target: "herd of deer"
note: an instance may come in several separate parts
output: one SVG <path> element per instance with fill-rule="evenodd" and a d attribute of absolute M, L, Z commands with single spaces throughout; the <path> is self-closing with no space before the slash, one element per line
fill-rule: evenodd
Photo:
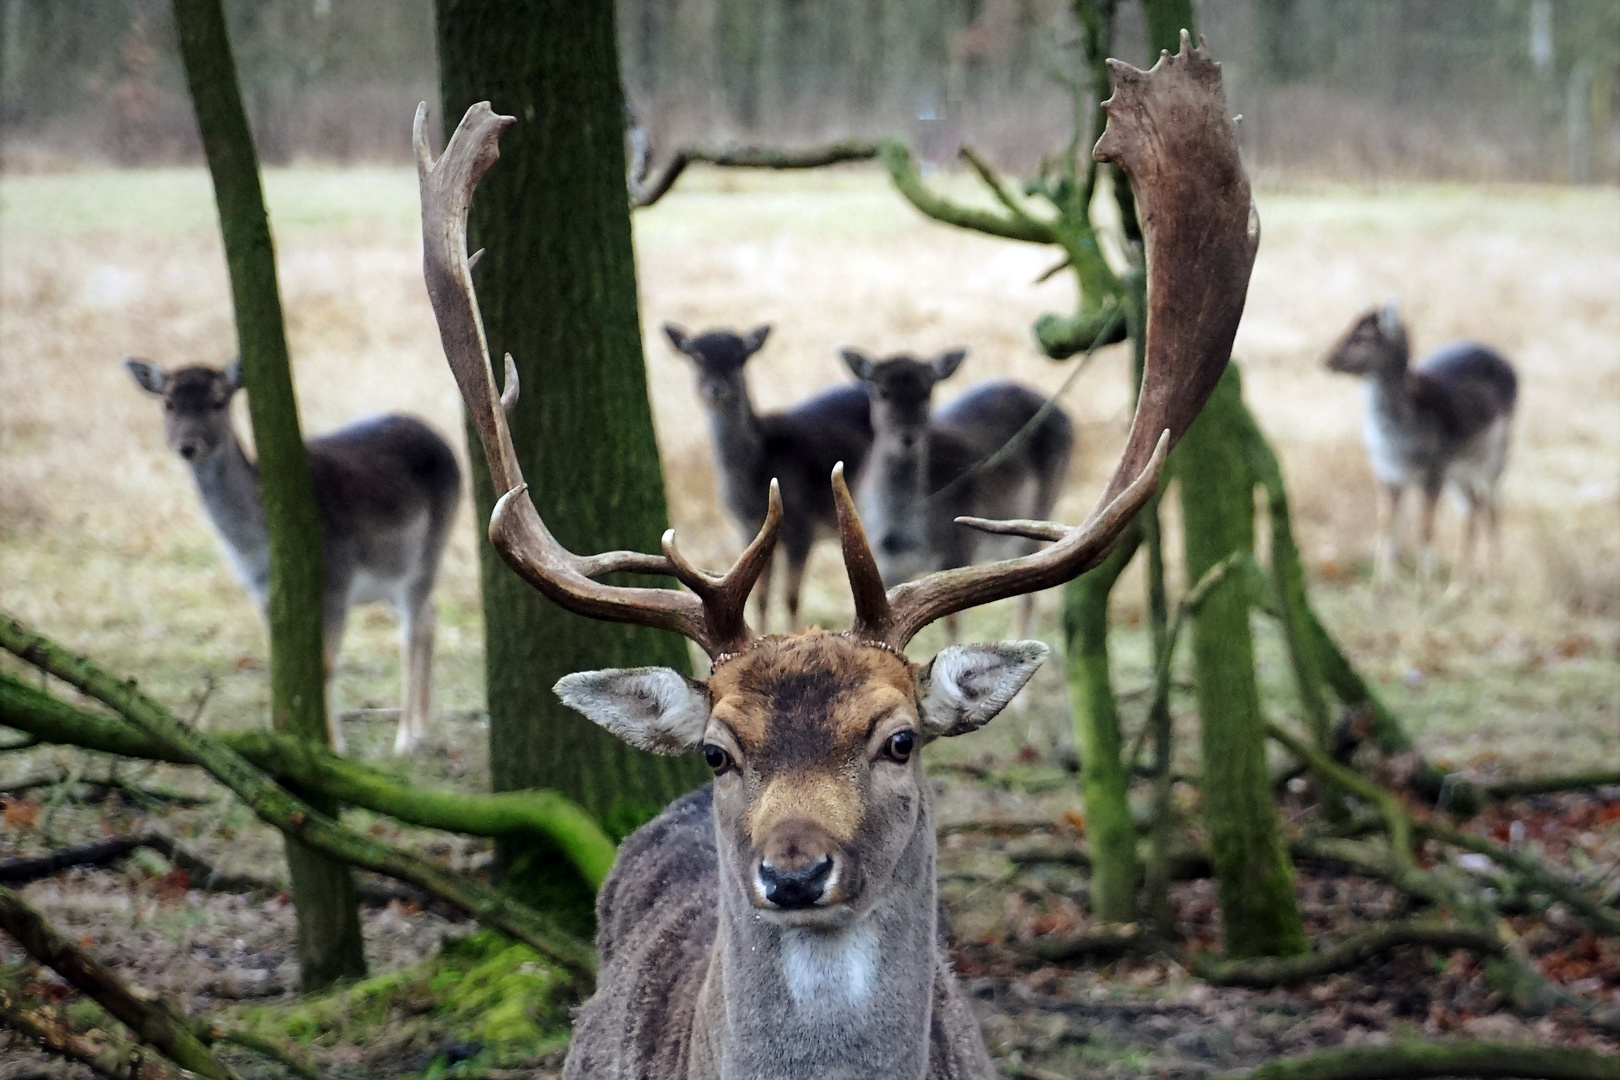
<path fill-rule="evenodd" d="M 706 681 L 655 667 L 568 675 L 555 689 L 567 704 L 631 744 L 661 754 L 701 751 L 715 778 L 626 840 L 599 898 L 599 990 L 577 1015 L 565 1076 L 654 1078 L 992 1077 L 994 1068 L 948 963 L 938 919 L 931 796 L 918 753 L 928 742 L 977 730 L 1011 702 L 1049 651 L 1035 640 L 950 645 L 923 665 L 903 652 L 922 627 L 1000 598 L 1023 597 L 1018 636 L 1028 637 L 1030 597 L 1096 566 L 1155 489 L 1168 451 L 1197 413 L 1226 365 L 1260 237 L 1215 62 L 1185 39 L 1148 73 L 1114 61 L 1108 125 L 1094 152 L 1129 175 L 1144 226 L 1149 298 L 1145 374 L 1127 444 L 1095 510 L 1077 527 L 1048 523 L 1075 441 L 1069 417 L 1044 397 L 1005 380 L 983 383 L 936 410 L 932 390 L 963 363 L 961 348 L 932 358 L 842 353 L 856 380 L 771 415 L 754 411 L 743 370 L 771 329 L 691 335 L 667 325 L 669 342 L 694 363 L 720 466 L 721 497 L 749 543 L 724 575 L 694 567 L 667 532 L 660 553 L 572 554 L 546 528 L 519 468 L 505 417 L 519 393 L 512 357 L 498 391 L 470 274 L 465 218 L 479 180 L 498 160 L 497 137 L 513 120 L 473 105 L 436 162 L 428 151 L 424 105 L 414 126 L 422 202 L 425 278 L 446 354 L 501 496 L 488 526 L 491 543 L 522 577 L 557 604 L 586 616 L 675 630 L 712 658 Z M 384 599 L 400 610 L 406 687 L 396 749 L 406 751 L 426 735 L 433 629 L 431 590 L 461 486 L 455 458 L 443 439 L 415 420 L 394 415 L 355 423 L 309 442 L 326 562 L 325 623 L 329 671 L 350 604 Z M 1382 581 L 1395 564 L 1396 509 L 1405 486 L 1422 489 L 1423 573 L 1431 572 L 1434 501 L 1449 485 L 1466 508 L 1464 567 L 1479 513 L 1492 533 L 1516 387 L 1512 369 L 1494 351 L 1467 342 L 1448 346 L 1411 368 L 1406 333 L 1392 304 L 1365 314 L 1333 349 L 1326 364 L 1367 382 L 1366 447 L 1382 490 L 1377 575 Z M 235 366 L 168 371 L 128 359 L 135 381 L 164 401 L 167 441 L 187 462 L 229 559 L 262 608 L 268 575 L 268 539 L 254 470 L 231 429 L 228 406 L 241 381 Z M 856 611 L 848 631 L 799 628 L 799 592 L 813 540 L 824 533 L 839 539 Z M 785 554 L 788 634 L 755 633 L 744 614 L 752 593 L 763 631 L 770 569 L 779 543 Z M 614 572 L 674 576 L 685 591 L 602 584 Z"/>

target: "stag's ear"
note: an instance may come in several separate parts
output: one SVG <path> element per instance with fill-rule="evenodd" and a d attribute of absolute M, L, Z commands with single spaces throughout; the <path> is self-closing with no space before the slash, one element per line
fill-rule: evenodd
<path fill-rule="evenodd" d="M 763 324 L 750 331 L 743 339 L 744 346 L 749 356 L 762 348 L 770 334 L 772 329 L 771 324 Z"/>
<path fill-rule="evenodd" d="M 125 357 L 123 361 L 124 365 L 139 386 L 151 394 L 160 395 L 164 392 L 166 377 L 162 369 L 146 360 L 134 357 Z"/>
<path fill-rule="evenodd" d="M 1381 334 L 1388 339 L 1395 336 L 1401 331 L 1402 325 L 1400 313 L 1397 300 L 1390 298 L 1378 309 L 1378 327 Z"/>
<path fill-rule="evenodd" d="M 950 350 L 941 354 L 933 359 L 930 363 L 936 379 L 940 381 L 948 378 L 957 371 L 969 351 L 964 347 Z"/>
<path fill-rule="evenodd" d="M 978 729 L 1000 713 L 1032 676 L 1051 650 L 1044 644 L 1033 640 L 950 646 L 938 653 L 920 676 L 923 733 L 931 738 L 956 736 Z"/>
<path fill-rule="evenodd" d="M 232 359 L 226 366 L 224 373 L 227 393 L 233 394 L 245 386 L 241 360 L 239 356 Z"/>
<path fill-rule="evenodd" d="M 858 350 L 848 348 L 840 349 L 840 356 L 848 368 L 857 379 L 866 380 L 870 379 L 874 369 L 874 363 L 871 358 Z"/>
<path fill-rule="evenodd" d="M 677 325 L 672 323 L 664 323 L 663 331 L 675 349 L 683 354 L 687 353 L 690 342 L 689 338 L 685 331 Z"/>
<path fill-rule="evenodd" d="M 563 703 L 633 746 L 659 754 L 675 755 L 700 747 L 709 720 L 710 702 L 706 685 L 667 668 L 648 667 L 575 673 L 562 678 L 553 688 Z"/>

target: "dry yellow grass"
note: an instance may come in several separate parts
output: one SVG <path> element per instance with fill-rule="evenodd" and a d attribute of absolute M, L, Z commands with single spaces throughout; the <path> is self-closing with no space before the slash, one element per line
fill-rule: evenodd
<path fill-rule="evenodd" d="M 1276 442 L 1291 482 L 1304 546 L 1328 620 L 1439 744 L 1463 750 L 1481 728 L 1515 756 L 1557 735 L 1576 761 L 1620 760 L 1620 195 L 1611 190 L 1416 188 L 1261 192 L 1265 239 L 1238 344 L 1250 400 Z M 206 176 L 198 170 L 0 178 L 0 604 L 181 703 L 211 672 L 220 683 L 206 716 L 238 724 L 262 715 L 264 643 L 256 615 L 217 554 L 184 468 L 163 447 L 157 410 L 116 363 L 127 352 L 171 364 L 222 361 L 233 350 L 229 300 Z M 676 524 L 694 554 L 718 563 L 737 543 L 715 500 L 706 431 L 687 369 L 656 330 L 665 319 L 694 328 L 774 322 L 777 332 L 752 369 L 758 405 L 773 408 L 845 376 L 835 348 L 973 349 L 960 381 L 1005 374 L 1053 391 L 1070 370 L 1037 356 L 1026 328 L 1040 312 L 1070 306 L 1066 280 L 1029 284 L 1052 261 L 1049 251 L 963 234 L 920 220 L 871 172 L 784 177 L 695 174 L 636 224 L 651 389 Z M 1321 372 L 1317 357 L 1360 307 L 1391 294 L 1403 299 L 1420 350 L 1464 334 L 1498 345 L 1519 365 L 1524 393 L 1506 491 L 1505 576 L 1493 589 L 1451 603 L 1371 595 L 1358 576 L 1371 544 L 1371 480 L 1359 446 L 1360 396 L 1354 384 Z M 367 411 L 411 410 L 448 433 L 459 430 L 458 398 L 441 358 L 419 274 L 414 178 L 407 170 L 300 170 L 267 176 L 304 425 L 316 432 Z M 465 510 L 443 576 L 438 708 L 476 710 L 481 672 L 472 518 Z M 1080 377 L 1064 402 L 1080 423 L 1081 457 L 1060 512 L 1077 518 L 1099 487 L 1127 417 L 1126 360 L 1116 348 Z M 362 612 L 352 623 L 338 690 L 345 707 L 396 704 L 394 629 L 387 615 Z M 806 603 L 813 618 L 838 620 L 847 604 L 834 553 L 818 551 Z M 1139 677 L 1139 642 L 1121 645 L 1122 679 Z M 1125 586 L 1119 607 L 1130 622 L 1139 590 Z M 982 615 L 983 633 L 1004 628 L 1004 613 Z M 1058 716 L 1057 674 L 1041 682 Z"/>

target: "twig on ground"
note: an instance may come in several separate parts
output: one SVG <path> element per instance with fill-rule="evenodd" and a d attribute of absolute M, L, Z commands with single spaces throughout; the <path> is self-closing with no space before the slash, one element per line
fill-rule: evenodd
<path fill-rule="evenodd" d="M 1328 947 L 1300 956 L 1281 958 L 1259 958 L 1235 960 L 1199 959 L 1190 966 L 1195 974 L 1212 984 L 1256 988 L 1265 988 L 1297 982 L 1347 970 L 1398 947 L 1418 944 L 1444 950 L 1465 949 L 1487 957 L 1502 956 L 1505 947 L 1498 937 L 1472 928 L 1419 923 L 1401 923 L 1366 930 Z"/>
<path fill-rule="evenodd" d="M 1497 801 L 1526 796 L 1557 793 L 1607 786 L 1620 786 L 1620 770 L 1607 770 L 1561 776 L 1554 776 L 1505 781 L 1485 785 L 1483 789 L 1486 795 Z"/>
<path fill-rule="evenodd" d="M 181 1018 L 163 1005 L 138 999 L 115 974 L 62 937 L 42 916 L 12 891 L 0 886 L 0 927 L 17 941 L 34 959 L 48 966 L 81 991 L 90 996 L 145 1043 L 152 1046 L 181 1067 L 214 1080 L 238 1080 L 236 1074 L 213 1057 Z"/>
<path fill-rule="evenodd" d="M 1342 1047 L 1270 1062 L 1253 1070 L 1223 1074 L 1213 1080 L 1416 1080 L 1433 1077 L 1521 1078 L 1525 1080 L 1620 1080 L 1620 1058 L 1582 1049 L 1499 1042 L 1462 1040 L 1438 1042 L 1404 1042 L 1381 1046 Z"/>

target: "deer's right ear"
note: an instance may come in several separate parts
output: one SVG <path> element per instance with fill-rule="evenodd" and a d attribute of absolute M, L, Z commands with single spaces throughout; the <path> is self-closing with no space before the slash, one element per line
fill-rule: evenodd
<path fill-rule="evenodd" d="M 123 361 L 124 365 L 139 386 L 151 394 L 161 395 L 164 391 L 166 377 L 163 371 L 151 362 L 135 357 L 125 357 Z"/>
<path fill-rule="evenodd" d="M 864 381 L 870 379 L 874 368 L 874 362 L 863 353 L 857 350 L 845 348 L 840 350 L 840 355 L 846 365 L 855 377 Z"/>
<path fill-rule="evenodd" d="M 711 710 L 707 686 L 666 667 L 626 668 L 569 674 L 553 687 L 563 703 L 633 746 L 658 754 L 676 755 L 701 746 Z"/>
<path fill-rule="evenodd" d="M 1386 338 L 1395 336 L 1401 330 L 1401 318 L 1397 299 L 1390 298 L 1379 308 L 1377 321 L 1379 330 Z"/>
<path fill-rule="evenodd" d="M 682 354 L 687 354 L 690 341 L 685 331 L 677 325 L 672 323 L 664 323 L 663 331 L 674 348 Z"/>
<path fill-rule="evenodd" d="M 968 354 L 968 350 L 964 347 L 950 350 L 939 355 L 930 362 L 937 380 L 944 380 L 954 374 Z"/>

